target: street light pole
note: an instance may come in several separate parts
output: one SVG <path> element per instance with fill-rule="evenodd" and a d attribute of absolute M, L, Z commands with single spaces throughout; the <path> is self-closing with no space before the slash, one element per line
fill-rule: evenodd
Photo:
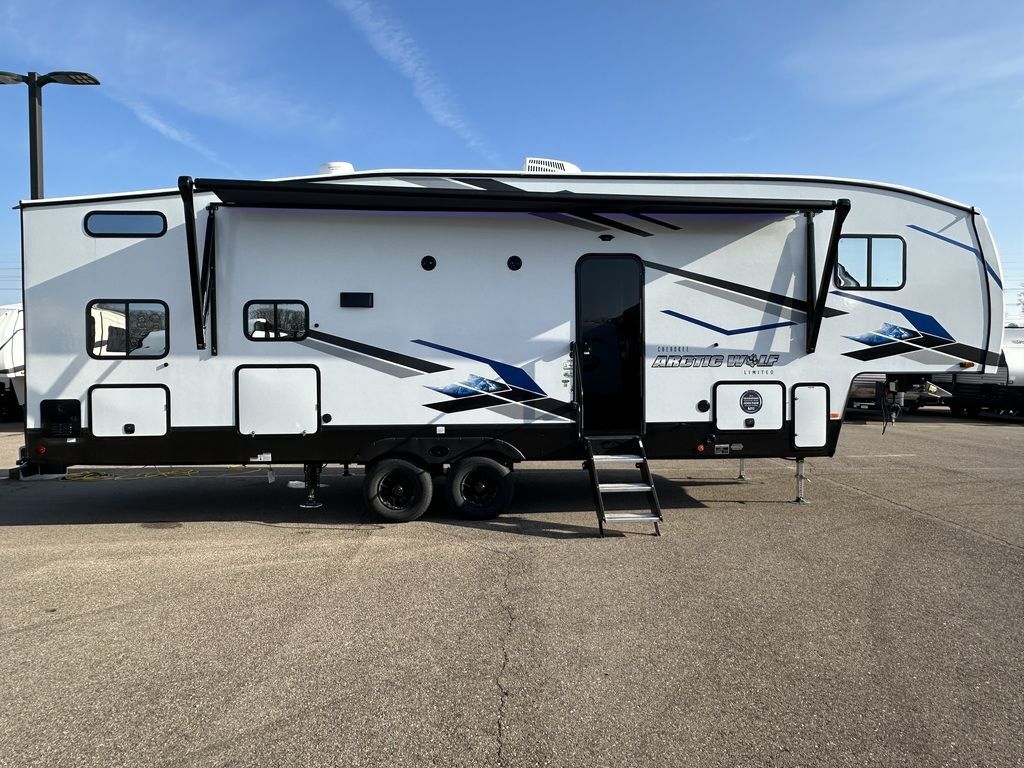
<path fill-rule="evenodd" d="M 99 85 L 98 79 L 88 73 L 72 71 L 57 71 L 42 75 L 32 71 L 25 75 L 9 72 L 0 72 L 0 85 L 7 84 L 25 83 L 28 88 L 28 110 L 30 169 L 30 189 L 31 199 L 43 198 L 43 152 L 42 129 L 42 88 L 46 85 L 52 83 L 71 85 Z"/>
<path fill-rule="evenodd" d="M 38 72 L 29 72 L 25 81 L 28 88 L 28 114 L 30 169 L 30 193 L 31 199 L 39 199 L 44 196 L 43 187 L 44 172 L 43 167 L 42 136 L 42 86 Z"/>

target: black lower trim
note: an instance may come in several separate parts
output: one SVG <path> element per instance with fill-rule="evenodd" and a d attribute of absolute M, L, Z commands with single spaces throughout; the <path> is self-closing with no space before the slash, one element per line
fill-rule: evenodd
<path fill-rule="evenodd" d="M 469 439 L 501 441 L 521 453 L 525 460 L 572 460 L 586 458 L 574 421 L 555 424 L 447 426 L 444 435 L 437 435 L 435 425 L 351 427 L 322 425 L 318 433 L 301 437 L 250 437 L 239 435 L 233 426 L 210 428 L 173 428 L 163 437 L 94 437 L 85 429 L 74 441 L 44 436 L 40 430 L 26 431 L 26 455 L 30 462 L 45 457 L 47 464 L 76 465 L 196 465 L 257 462 L 256 457 L 269 454 L 274 463 L 330 462 L 335 463 L 363 463 L 382 441 L 415 439 L 427 455 L 431 448 Z M 772 433 L 716 432 L 711 423 L 648 423 L 644 441 L 649 459 L 686 459 L 715 458 L 714 445 L 730 444 L 732 457 L 754 458 L 833 455 L 842 423 L 830 420 L 828 440 L 823 448 L 795 452 L 791 445 L 792 423 L 787 421 L 781 430 Z M 438 451 L 433 461 L 444 463 L 446 453 Z"/>

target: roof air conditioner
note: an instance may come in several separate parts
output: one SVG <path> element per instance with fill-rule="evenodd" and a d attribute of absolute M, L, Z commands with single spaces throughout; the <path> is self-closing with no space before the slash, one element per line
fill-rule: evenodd
<path fill-rule="evenodd" d="M 532 157 L 527 157 L 524 162 L 522 170 L 526 172 L 543 173 L 580 173 L 581 169 L 574 164 L 566 161 L 552 159 Z"/>

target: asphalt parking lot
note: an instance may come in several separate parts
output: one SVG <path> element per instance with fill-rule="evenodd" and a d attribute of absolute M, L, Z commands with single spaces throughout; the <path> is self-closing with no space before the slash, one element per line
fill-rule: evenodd
<path fill-rule="evenodd" d="M 437 510 L 410 525 L 381 525 L 361 510 L 359 478 L 327 472 L 323 511 L 298 510 L 297 468 L 279 468 L 273 485 L 259 468 L 105 470 L 64 481 L 0 482 L 0 638 L 0 766 L 577 766 L 1020 765 L 1024 754 L 1024 422 L 952 419 L 935 412 L 906 418 L 883 436 L 878 422 L 846 424 L 837 458 L 809 461 L 808 506 L 794 505 L 793 463 L 771 460 L 747 462 L 748 483 L 734 482 L 737 461 L 653 463 L 667 519 L 660 539 L 641 525 L 598 539 L 585 473 L 575 465 L 528 465 L 520 470 L 515 508 L 496 522 L 466 523 Z M 0 447 L 9 466 L 20 438 L 7 424 Z"/>

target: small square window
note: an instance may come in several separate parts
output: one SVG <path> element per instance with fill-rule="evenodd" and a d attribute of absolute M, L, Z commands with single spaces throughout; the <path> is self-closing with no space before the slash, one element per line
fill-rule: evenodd
<path fill-rule="evenodd" d="M 308 306 L 302 301 L 291 301 L 259 300 L 245 303 L 245 337 L 254 341 L 293 341 L 305 338 L 308 328 Z"/>
<path fill-rule="evenodd" d="M 87 311 L 87 343 L 90 356 L 101 359 L 118 358 L 152 359 L 165 357 L 168 352 L 168 307 L 164 302 L 155 300 L 99 300 L 88 303 Z"/>
<path fill-rule="evenodd" d="M 834 279 L 836 287 L 852 290 L 878 289 L 885 290 L 895 290 L 904 287 L 906 276 L 906 242 L 898 236 L 876 235 L 852 235 L 840 237 L 839 256 Z"/>

